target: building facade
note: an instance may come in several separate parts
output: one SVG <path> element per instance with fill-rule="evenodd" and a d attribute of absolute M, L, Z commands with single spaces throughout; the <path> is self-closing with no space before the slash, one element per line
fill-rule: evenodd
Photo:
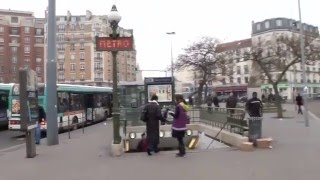
<path fill-rule="evenodd" d="M 58 83 L 82 84 L 89 85 L 108 86 L 112 86 L 112 76 L 113 72 L 111 52 L 107 52 L 95 51 L 95 37 L 105 37 L 110 35 L 112 31 L 108 22 L 108 16 L 93 15 L 90 11 L 86 11 L 86 14 L 78 16 L 73 15 L 68 11 L 67 15 L 63 16 L 56 16 L 57 32 L 56 30 L 57 42 L 57 79 Z M 136 53 L 135 49 L 132 51 L 122 51 L 117 54 L 118 80 L 121 81 L 136 81 Z M 130 30 L 119 27 L 118 32 L 121 36 L 133 36 L 133 30 Z M 47 32 L 47 24 L 45 24 L 45 32 Z"/>
<path fill-rule="evenodd" d="M 277 39 L 282 36 L 286 37 L 290 37 L 295 36 L 299 38 L 300 28 L 303 28 L 304 36 L 309 36 L 315 39 L 315 41 L 319 39 L 319 32 L 318 27 L 308 24 L 303 23 L 302 25 L 297 21 L 293 19 L 283 18 L 273 18 L 258 22 L 252 22 L 252 46 L 257 47 L 262 46 L 263 48 L 267 48 L 270 46 L 274 46 Z M 294 99 L 297 92 L 302 92 L 304 86 L 303 81 L 302 68 L 301 63 L 297 63 L 289 68 L 289 69 L 284 76 L 278 87 L 280 94 L 288 99 Z M 306 76 L 308 89 L 308 93 L 312 96 L 313 94 L 320 93 L 320 64 L 319 62 L 313 65 L 306 65 Z M 261 89 L 264 94 L 274 93 L 271 83 L 269 85 L 267 80 L 262 82 Z M 277 74 L 280 72 L 273 72 L 272 75 L 274 79 L 277 78 Z M 287 58 L 294 58 L 290 54 Z"/>
<path fill-rule="evenodd" d="M 29 68 L 36 71 L 38 78 L 38 82 L 44 82 L 44 23 L 44 19 L 39 18 L 35 18 L 33 12 L 22 11 L 8 10 L 0 10 L 0 82 L 7 83 L 18 83 L 19 79 L 19 68 Z"/>
<path fill-rule="evenodd" d="M 251 38 L 219 44 L 216 50 L 219 53 L 224 53 L 228 59 L 233 59 L 233 75 L 226 77 L 224 77 L 218 81 L 208 81 L 209 93 L 215 92 L 219 95 L 229 94 L 231 92 L 235 93 L 238 97 L 247 95 L 247 90 L 250 77 L 253 72 L 252 67 L 252 61 L 248 61 L 243 58 L 244 52 L 248 52 L 253 48 L 261 47 L 263 48 L 267 48 L 281 36 L 291 37 L 294 35 L 299 36 L 300 27 L 302 27 L 306 36 L 312 36 L 315 40 L 319 40 L 319 32 L 318 27 L 307 24 L 300 25 L 296 20 L 285 18 L 273 18 L 258 22 L 252 22 L 252 34 Z M 303 89 L 304 83 L 303 85 L 302 67 L 300 63 L 292 66 L 284 76 L 282 81 L 279 83 L 278 88 L 282 96 L 288 99 L 294 99 L 297 92 L 301 92 Z M 312 96 L 314 94 L 320 93 L 320 62 L 313 65 L 306 65 L 308 93 Z M 193 72 L 188 70 L 177 73 L 177 78 L 183 80 L 183 82 L 193 83 L 192 87 L 191 85 L 181 86 L 181 91 L 185 93 L 194 91 L 198 85 L 198 81 L 200 81 L 201 73 L 197 72 Z M 261 84 L 261 92 L 266 95 L 274 92 L 271 85 L 265 78 Z M 279 72 L 272 72 L 274 78 L 276 78 Z"/>

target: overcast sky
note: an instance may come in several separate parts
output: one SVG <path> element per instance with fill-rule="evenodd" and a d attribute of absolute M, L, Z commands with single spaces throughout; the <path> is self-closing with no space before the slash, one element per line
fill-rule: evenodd
<path fill-rule="evenodd" d="M 84 15 L 86 10 L 90 10 L 94 15 L 103 15 L 108 14 L 111 9 L 112 4 L 116 3 L 118 10 L 122 17 L 120 26 L 134 30 L 135 41 L 137 50 L 137 60 L 142 70 L 162 70 L 170 65 L 170 37 L 165 33 L 173 31 L 177 33 L 173 38 L 173 53 L 174 59 L 182 52 L 182 48 L 186 48 L 189 44 L 203 36 L 209 36 L 214 37 L 226 42 L 251 37 L 251 21 L 261 21 L 265 19 L 277 17 L 282 17 L 298 19 L 298 0 L 92 0 L 88 1 L 82 0 L 56 0 L 56 15 L 66 15 L 68 9 L 74 15 Z M 33 11 L 36 17 L 44 17 L 44 12 L 48 4 L 48 0 L 4 0 L 1 3 L 1 9 L 5 9 Z M 301 0 L 302 14 L 302 20 L 307 23 L 318 26 L 320 25 L 320 17 L 319 13 L 320 1 L 316 0 Z M 143 75 L 155 75 L 149 73 Z"/>

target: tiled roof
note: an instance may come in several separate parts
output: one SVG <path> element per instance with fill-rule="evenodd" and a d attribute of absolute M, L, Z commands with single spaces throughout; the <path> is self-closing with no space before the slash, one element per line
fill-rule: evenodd
<path fill-rule="evenodd" d="M 250 39 L 246 39 L 237 41 L 230 42 L 219 44 L 217 45 L 216 52 L 223 52 L 227 51 L 240 49 L 250 47 L 252 46 L 251 37 Z"/>

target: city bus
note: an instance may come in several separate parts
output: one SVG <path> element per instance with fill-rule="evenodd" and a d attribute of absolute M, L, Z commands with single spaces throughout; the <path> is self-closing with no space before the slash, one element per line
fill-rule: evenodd
<path fill-rule="evenodd" d="M 111 114 L 112 88 L 108 87 L 87 86 L 83 85 L 57 84 L 57 111 L 58 115 L 57 120 L 59 129 L 62 130 L 62 129 L 75 128 L 84 123 L 91 123 L 106 120 Z M 9 94 L 8 116 L 9 122 L 9 130 L 20 130 L 20 113 L 19 90 L 19 84 L 13 84 L 12 90 Z M 46 88 L 44 84 L 38 84 L 38 105 L 42 106 L 47 112 L 46 92 Z M 41 122 L 41 130 L 45 131 L 47 127 L 46 119 Z"/>
<path fill-rule="evenodd" d="M 8 84 L 0 83 L 0 126 L 1 128 L 8 127 L 8 119 L 7 115 L 8 107 L 9 106 L 8 101 L 9 95 L 12 90 L 14 84 Z"/>

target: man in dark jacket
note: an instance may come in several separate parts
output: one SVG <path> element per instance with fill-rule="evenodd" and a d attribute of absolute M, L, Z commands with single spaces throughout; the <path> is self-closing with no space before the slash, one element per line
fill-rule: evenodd
<path fill-rule="evenodd" d="M 298 114 L 303 114 L 301 107 L 303 104 L 303 99 L 301 95 L 300 94 L 299 92 L 296 98 L 296 103 L 298 107 Z"/>
<path fill-rule="evenodd" d="M 261 101 L 258 97 L 257 99 L 257 92 L 253 92 L 252 97 L 252 98 L 247 101 L 246 105 L 246 109 L 248 112 L 250 117 L 262 117 L 262 110 L 263 106 Z"/>
<path fill-rule="evenodd" d="M 142 118 L 143 121 L 146 122 L 147 136 L 147 142 L 148 146 L 147 151 L 148 155 L 152 155 L 152 152 L 156 152 L 155 153 L 159 152 L 158 146 L 159 142 L 159 119 L 162 123 L 162 125 L 166 121 L 164 117 L 163 117 L 161 113 L 161 109 L 157 101 L 158 101 L 158 97 L 155 95 L 154 94 L 151 98 L 151 102 L 148 103 L 144 108 Z"/>
<path fill-rule="evenodd" d="M 235 97 L 233 93 L 230 93 L 230 95 L 226 102 L 226 106 L 227 110 L 228 108 L 232 108 L 231 109 L 227 111 L 231 114 L 234 114 L 234 108 L 236 108 L 237 102 L 238 101 L 236 97 Z"/>
<path fill-rule="evenodd" d="M 219 104 L 219 100 L 217 96 L 218 95 L 214 95 L 213 99 L 213 103 L 216 108 L 219 107 L 220 107 Z"/>
<path fill-rule="evenodd" d="M 249 133 L 248 137 L 250 142 L 253 142 L 253 145 L 256 146 L 257 144 L 257 139 L 260 139 L 262 134 L 262 111 L 263 105 L 260 99 L 258 98 L 257 97 L 257 92 L 253 92 L 252 97 L 252 98 L 247 101 L 246 105 L 246 109 L 248 112 L 250 117 L 249 118 Z"/>

